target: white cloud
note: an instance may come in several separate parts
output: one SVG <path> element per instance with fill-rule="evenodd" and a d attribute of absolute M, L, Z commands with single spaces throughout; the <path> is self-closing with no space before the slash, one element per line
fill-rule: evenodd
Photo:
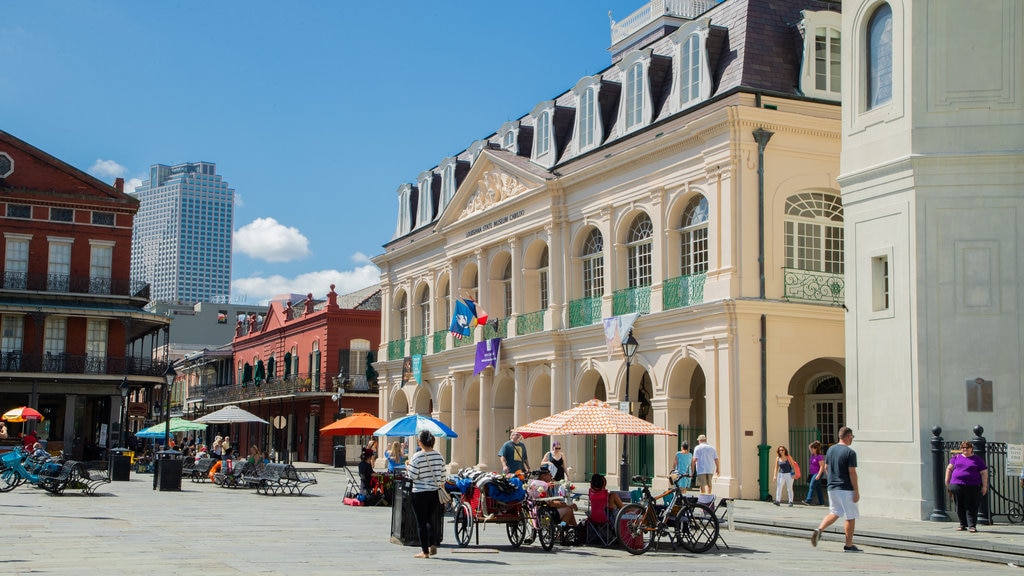
<path fill-rule="evenodd" d="M 121 177 L 127 173 L 127 168 L 112 160 L 97 159 L 95 163 L 86 171 L 99 179 L 111 179 Z"/>
<path fill-rule="evenodd" d="M 371 258 L 363 253 L 357 251 L 351 256 L 351 260 L 356 263 L 361 264 L 372 264 Z"/>
<path fill-rule="evenodd" d="M 233 280 L 232 285 L 233 300 L 266 304 L 274 295 L 291 293 L 304 294 L 312 292 L 315 298 L 323 298 L 329 291 L 332 284 L 336 285 L 335 291 L 339 294 L 345 294 L 371 286 L 380 281 L 380 271 L 375 265 L 367 264 L 347 271 L 325 270 L 304 273 L 292 278 L 276 275 L 265 277 L 252 277 Z"/>
<path fill-rule="evenodd" d="M 259 218 L 233 232 L 233 244 L 234 250 L 254 258 L 270 262 L 285 262 L 297 260 L 307 257 L 311 254 L 308 240 L 297 228 L 284 226 L 272 218 Z"/>
<path fill-rule="evenodd" d="M 142 185 L 143 181 L 141 178 L 130 178 L 125 182 L 125 186 L 124 190 L 128 193 L 134 193 L 136 188 Z"/>

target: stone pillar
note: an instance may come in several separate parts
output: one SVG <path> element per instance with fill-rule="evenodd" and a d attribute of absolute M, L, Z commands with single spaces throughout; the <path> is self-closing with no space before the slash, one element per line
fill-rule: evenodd
<path fill-rule="evenodd" d="M 479 412 L 478 416 L 480 436 L 479 461 L 476 466 L 482 470 L 491 470 L 496 468 L 491 464 L 496 461 L 497 447 L 491 414 L 492 401 L 491 403 L 494 373 L 493 368 L 489 367 L 479 374 Z"/>

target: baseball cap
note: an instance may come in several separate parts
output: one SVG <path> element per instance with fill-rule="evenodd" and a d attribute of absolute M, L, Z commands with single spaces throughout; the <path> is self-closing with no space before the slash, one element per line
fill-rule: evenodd
<path fill-rule="evenodd" d="M 545 471 L 553 476 L 555 475 L 556 470 L 553 464 L 549 462 L 545 462 L 540 466 L 541 471 Z"/>

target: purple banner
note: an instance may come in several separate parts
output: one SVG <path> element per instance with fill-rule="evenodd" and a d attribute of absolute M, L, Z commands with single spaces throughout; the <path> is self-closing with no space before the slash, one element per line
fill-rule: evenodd
<path fill-rule="evenodd" d="M 493 338 L 493 339 L 482 341 L 477 343 L 474 370 L 474 377 L 481 372 L 488 366 L 493 366 L 496 372 L 498 369 L 499 351 L 501 338 Z"/>

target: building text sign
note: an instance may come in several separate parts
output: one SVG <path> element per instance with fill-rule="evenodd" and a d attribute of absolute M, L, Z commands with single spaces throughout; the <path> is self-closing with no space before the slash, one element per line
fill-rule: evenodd
<path fill-rule="evenodd" d="M 466 232 L 466 237 L 468 238 L 485 231 L 498 227 L 518 218 L 525 214 L 525 210 L 519 210 L 498 218 L 493 221 L 472 229 Z"/>

